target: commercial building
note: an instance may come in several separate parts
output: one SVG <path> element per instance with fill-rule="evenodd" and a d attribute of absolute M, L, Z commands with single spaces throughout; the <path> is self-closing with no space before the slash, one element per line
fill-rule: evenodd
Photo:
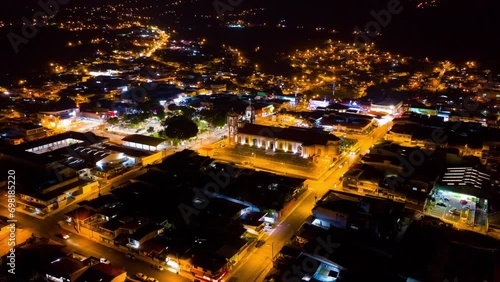
<path fill-rule="evenodd" d="M 144 135 L 136 134 L 127 136 L 122 139 L 122 144 L 125 146 L 138 149 L 149 151 L 161 151 L 166 149 L 166 140 L 154 137 Z"/>
<path fill-rule="evenodd" d="M 370 110 L 374 112 L 384 112 L 393 115 L 398 113 L 402 110 L 403 102 L 401 101 L 388 100 L 384 100 L 384 101 L 377 102 L 375 103 L 371 103 Z"/>

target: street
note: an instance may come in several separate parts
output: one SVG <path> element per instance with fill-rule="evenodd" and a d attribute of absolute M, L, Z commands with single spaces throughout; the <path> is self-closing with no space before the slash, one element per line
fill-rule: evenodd
<path fill-rule="evenodd" d="M 281 221 L 276 228 L 265 234 L 261 240 L 265 240 L 266 244 L 260 248 L 256 248 L 233 269 L 227 280 L 232 277 L 234 281 L 262 281 L 265 277 L 264 270 L 269 270 L 271 262 L 271 256 L 276 256 L 284 245 L 289 241 L 304 222 L 312 213 L 311 212 L 315 204 L 316 198 L 319 199 L 336 184 L 336 190 L 343 191 L 342 186 L 339 182 L 339 178 L 350 168 L 346 165 L 341 168 L 337 166 L 333 169 L 328 171 L 318 180 L 307 180 L 306 183 L 310 186 L 303 196 L 302 201 L 298 201 L 288 216 L 280 220 Z M 365 153 L 372 145 L 383 137 L 387 131 L 388 125 L 385 125 L 374 130 L 372 134 L 373 139 L 368 138 L 359 142 L 361 147 L 360 153 Z M 357 155 L 348 155 L 344 157 L 350 164 L 354 163 L 359 154 Z"/>
<path fill-rule="evenodd" d="M 304 222 L 309 217 L 317 199 L 321 198 L 329 189 L 333 189 L 336 183 L 336 189 L 343 190 L 338 180 L 349 168 L 349 164 L 354 163 L 358 155 L 345 154 L 333 169 L 325 169 L 323 175 L 316 180 L 307 180 L 306 183 L 309 187 L 288 214 L 283 217 L 275 228 L 269 231 L 260 239 L 265 241 L 265 244 L 258 248 L 253 247 L 249 254 L 238 263 L 226 279 L 233 281 L 261 281 L 270 269 L 272 259 L 291 238 Z M 150 264 L 140 259 L 132 260 L 127 258 L 123 252 L 78 235 L 74 232 L 65 232 L 71 237 L 65 241 L 59 235 L 62 229 L 58 222 L 64 221 L 64 214 L 77 207 L 73 204 L 64 208 L 42 220 L 37 219 L 21 212 L 16 213 L 19 227 L 33 233 L 37 236 L 43 236 L 69 246 L 70 250 L 86 256 L 93 256 L 99 258 L 106 258 L 111 261 L 111 264 L 126 270 L 129 277 L 133 277 L 135 273 L 140 272 L 162 281 L 190 281 L 189 279 L 168 271 L 158 271 L 153 269 Z M 145 170 L 134 170 L 111 180 L 99 190 L 101 194 L 106 194 L 111 187 L 117 187 L 132 178 L 142 174 Z M 360 153 L 364 153 L 386 133 L 388 126 L 385 125 L 374 130 L 372 137 L 360 139 Z M 225 131 L 220 129 L 214 132 L 206 133 L 203 137 L 191 143 L 193 149 L 203 147 L 203 143 L 217 142 Z M 7 212 L 6 207 L 0 206 L 0 214 L 6 216 Z M 97 196 L 97 192 L 84 198 L 89 199 Z M 286 172 L 286 164 L 280 163 Z"/>
<path fill-rule="evenodd" d="M 74 233 L 65 232 L 71 237 L 65 240 L 60 237 L 59 233 L 64 230 L 59 226 L 58 222 L 64 219 L 64 212 L 49 216 L 42 220 L 37 219 L 28 215 L 17 212 L 16 217 L 19 228 L 25 229 L 39 237 L 43 236 L 68 246 L 71 252 L 76 252 L 85 256 L 93 256 L 97 258 L 105 258 L 109 260 L 112 265 L 122 268 L 127 271 L 127 276 L 133 276 L 136 272 L 141 272 L 145 274 L 156 278 L 161 281 L 174 281 L 185 282 L 190 280 L 181 276 L 166 270 L 161 272 L 153 269 L 151 265 L 139 259 L 133 260 L 127 258 L 124 253 L 91 240 Z M 0 215 L 7 216 L 7 210 L 4 206 L 0 206 Z"/>

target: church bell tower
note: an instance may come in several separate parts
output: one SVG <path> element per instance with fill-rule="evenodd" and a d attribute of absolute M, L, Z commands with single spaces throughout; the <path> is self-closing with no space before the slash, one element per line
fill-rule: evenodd
<path fill-rule="evenodd" d="M 236 141 L 238 130 L 239 115 L 232 111 L 230 112 L 229 112 L 227 116 L 228 131 L 228 145 L 232 146 L 236 145 Z"/>

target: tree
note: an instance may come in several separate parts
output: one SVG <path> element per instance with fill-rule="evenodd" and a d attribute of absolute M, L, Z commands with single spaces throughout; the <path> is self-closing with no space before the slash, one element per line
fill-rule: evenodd
<path fill-rule="evenodd" d="M 137 110 L 141 116 L 142 121 L 143 120 L 153 116 L 155 116 L 162 121 L 165 117 L 165 110 L 163 106 L 157 101 L 153 100 L 147 100 L 149 101 L 142 102 L 137 105 Z"/>
<path fill-rule="evenodd" d="M 119 119 L 116 117 L 112 117 L 107 120 L 108 124 L 113 125 L 115 125 L 119 123 Z"/>
<path fill-rule="evenodd" d="M 211 126 L 217 127 L 221 127 L 225 125 L 227 121 L 226 117 L 226 113 L 222 111 L 210 110 L 201 110 L 199 114 L 201 118 L 207 121 L 213 125 Z"/>
<path fill-rule="evenodd" d="M 224 126 L 227 122 L 227 120 L 226 115 L 222 114 L 216 114 L 210 121 L 214 127 L 219 127 L 219 128 Z"/>
<path fill-rule="evenodd" d="M 178 109 L 179 110 L 181 111 L 183 115 L 188 117 L 191 118 L 196 111 L 196 110 L 190 107 L 184 106 L 179 106 Z"/>
<path fill-rule="evenodd" d="M 165 126 L 165 135 L 170 138 L 184 140 L 194 137 L 198 134 L 198 128 L 196 124 L 192 120 L 187 117 L 183 115 L 179 115 L 166 120 L 164 124 Z"/>
<path fill-rule="evenodd" d="M 177 105 L 172 103 L 173 104 L 168 105 L 167 109 L 171 111 L 175 111 L 179 108 L 178 107 Z"/>

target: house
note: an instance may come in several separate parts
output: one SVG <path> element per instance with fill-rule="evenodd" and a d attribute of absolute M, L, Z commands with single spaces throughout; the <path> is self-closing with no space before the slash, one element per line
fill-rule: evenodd
<path fill-rule="evenodd" d="M 267 213 L 263 212 L 247 211 L 246 210 L 240 218 L 240 222 L 246 230 L 248 233 L 253 234 L 257 236 L 263 232 L 265 224 L 265 219 L 264 219 Z"/>
<path fill-rule="evenodd" d="M 395 202 L 388 200 L 369 197 L 357 196 L 341 192 L 337 192 L 330 190 L 316 205 L 313 209 L 313 213 L 312 224 L 327 229 L 332 227 L 342 229 L 347 229 L 374 235 L 380 238 L 388 238 L 395 235 L 400 227 L 400 220 L 403 214 L 404 204 Z"/>
<path fill-rule="evenodd" d="M 141 249 L 141 244 L 142 244 L 148 240 L 157 237 L 163 230 L 163 226 L 160 226 L 155 224 L 149 223 L 151 224 L 146 224 L 142 226 L 133 232 L 128 238 L 128 242 L 127 247 L 131 248 L 132 249 Z M 141 226 L 141 222 L 137 222 L 140 224 Z"/>
<path fill-rule="evenodd" d="M 67 256 L 63 256 L 48 262 L 42 267 L 44 275 L 48 281 L 76 281 L 77 278 L 83 274 L 88 267 L 84 265 L 84 263 L 80 261 Z"/>
<path fill-rule="evenodd" d="M 127 273 L 126 271 L 111 264 L 98 263 L 93 265 L 88 268 L 74 281 L 76 282 L 97 282 L 95 281 L 104 282 L 125 282 L 127 279 Z"/>
<path fill-rule="evenodd" d="M 401 165 L 401 160 L 393 156 L 379 155 L 370 153 L 365 155 L 361 158 L 361 163 L 366 164 L 385 171 L 398 174 L 402 172 L 403 171 L 403 167 Z"/>

